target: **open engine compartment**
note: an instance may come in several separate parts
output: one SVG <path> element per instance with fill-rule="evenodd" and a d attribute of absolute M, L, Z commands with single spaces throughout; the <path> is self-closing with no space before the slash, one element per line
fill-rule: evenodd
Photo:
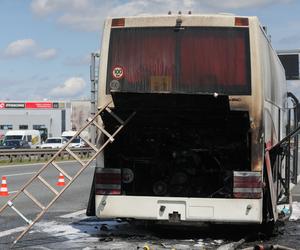
<path fill-rule="evenodd" d="M 120 168 L 122 172 L 122 195 L 149 196 L 190 197 L 213 197 L 232 198 L 233 171 L 250 171 L 251 159 L 249 125 L 249 114 L 245 111 L 230 111 L 229 106 L 228 96 L 198 95 L 164 94 L 145 94 L 113 93 L 114 105 L 113 111 L 120 117 L 126 117 L 130 111 L 135 110 L 138 112 L 134 118 L 120 134 L 115 142 L 105 149 L 104 156 L 105 168 Z M 106 131 L 112 131 L 116 125 L 115 120 L 105 113 L 101 114 Z"/>

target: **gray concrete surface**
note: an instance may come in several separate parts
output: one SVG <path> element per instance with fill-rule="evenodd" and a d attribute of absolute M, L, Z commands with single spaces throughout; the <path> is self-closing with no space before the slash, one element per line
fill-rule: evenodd
<path fill-rule="evenodd" d="M 43 219 L 54 221 L 57 216 L 60 215 L 75 212 L 86 208 L 94 170 L 94 163 L 92 166 L 87 168 L 62 196 L 57 201 L 49 210 Z M 2 207 L 15 193 L 17 191 L 41 168 L 42 164 L 35 164 L 33 165 L 21 165 L 5 167 L 0 167 L 0 177 L 5 175 L 7 178 L 7 184 L 10 195 L 9 197 L 0 197 L 0 206 Z M 4 210 L 0 216 L 0 233 L 8 230 L 17 228 L 27 224 L 9 207 Z M 29 219 L 34 219 L 37 214 L 40 210 L 33 202 L 24 195 L 22 195 L 14 201 L 14 205 L 18 209 Z M 47 205 L 53 196 L 38 180 L 27 190 L 33 195 L 44 205 Z M 56 186 L 59 174 L 55 168 L 50 168 L 41 176 L 59 191 L 61 187 Z M 59 164 L 69 175 L 73 176 L 80 165 L 73 162 L 65 162 Z M 11 241 L 12 233 L 7 237 L 0 237 L 0 243 Z M 5 249 L 5 248 L 0 245 L 0 249 Z"/>

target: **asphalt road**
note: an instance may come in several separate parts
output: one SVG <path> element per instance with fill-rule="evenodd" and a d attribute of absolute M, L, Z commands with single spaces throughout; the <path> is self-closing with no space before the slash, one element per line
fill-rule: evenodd
<path fill-rule="evenodd" d="M 47 213 L 15 247 L 17 249 L 132 249 L 173 249 L 216 249 L 223 246 L 227 250 L 231 247 L 226 248 L 226 244 L 232 244 L 250 233 L 257 232 L 246 228 L 245 231 L 227 225 L 223 227 L 213 227 L 209 229 L 205 227 L 201 230 L 197 229 L 193 231 L 188 230 L 164 229 L 159 231 L 122 222 L 114 221 L 102 221 L 94 217 L 85 217 L 85 209 L 87 204 L 94 167 L 92 163 L 82 174 L 52 207 Z M 243 246 L 252 246 L 257 243 L 264 244 L 280 244 L 300 250 L 300 220 L 287 222 L 281 229 L 281 233 L 273 237 L 267 239 L 258 234 Z M 10 249 L 10 245 L 26 224 L 11 208 L 7 208 L 0 216 L 0 249 Z M 0 167 L 0 176 L 6 175 L 10 198 L 43 164 L 34 164 L 36 165 Z M 29 218 L 32 219 L 36 213 L 41 210 L 24 195 L 13 204 Z M 44 205 L 53 195 L 39 183 L 35 183 L 29 191 Z M 47 171 L 43 176 L 49 183 L 59 189 L 56 185 L 58 178 L 58 172 L 53 168 Z M 59 163 L 69 175 L 73 175 L 79 167 L 73 162 Z M 0 207 L 7 202 L 8 197 L 0 197 Z M 295 198 L 299 196 L 300 187 L 296 187 L 293 191 Z M 300 209 L 300 202 L 296 206 Z"/>
<path fill-rule="evenodd" d="M 53 220 L 56 216 L 80 211 L 83 214 L 87 204 L 93 176 L 94 164 L 92 163 L 65 192 L 48 211 L 45 215 L 45 220 Z M 43 164 L 34 164 L 30 165 L 19 165 L 4 167 L 5 166 L 0 167 L 0 176 L 7 176 L 7 184 L 9 193 L 9 197 L 0 197 L 0 205 L 1 207 L 40 169 Z M 27 225 L 9 206 L 0 214 L 0 242 L 8 242 L 7 237 L 2 237 L 1 232 L 7 232 L 7 230 L 21 227 Z M 29 219 L 34 219 L 37 213 L 42 210 L 26 196 L 22 194 L 14 202 L 15 207 L 19 210 Z M 37 180 L 27 190 L 38 200 L 44 205 L 47 205 L 54 196 L 41 182 Z M 42 175 L 45 180 L 59 191 L 62 187 L 56 186 L 58 180 L 59 172 L 53 167 L 49 167 Z M 70 176 L 73 176 L 79 168 L 79 163 L 71 162 L 58 163 Z M 0 244 L 0 249 L 4 249 L 3 248 Z M 67 182 L 66 177 L 64 182 Z"/>

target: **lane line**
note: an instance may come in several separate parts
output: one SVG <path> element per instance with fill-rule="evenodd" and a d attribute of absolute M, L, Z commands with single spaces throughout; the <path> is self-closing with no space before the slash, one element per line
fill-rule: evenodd
<path fill-rule="evenodd" d="M 25 173 L 12 174 L 4 175 L 7 177 L 16 176 L 25 175 L 34 174 L 38 172 L 27 172 Z"/>
<path fill-rule="evenodd" d="M 25 173 L 21 173 L 15 174 L 5 175 L 6 177 L 10 177 L 24 175 L 29 175 L 37 173 L 35 172 L 29 172 Z M 18 191 L 18 190 L 14 191 L 10 191 L 7 193 L 12 194 L 19 192 Z"/>
<path fill-rule="evenodd" d="M 15 228 L 0 232 L 0 238 L 3 237 L 10 235 L 14 233 L 20 232 L 24 230 L 26 227 L 24 226 L 20 227 Z"/>
<path fill-rule="evenodd" d="M 63 218 L 70 218 L 83 214 L 85 214 L 86 210 L 87 209 L 82 209 L 84 210 L 81 210 L 71 213 L 60 216 L 58 217 Z"/>
<path fill-rule="evenodd" d="M 13 191 L 7 192 L 10 194 L 17 193 L 19 191 L 17 190 L 18 191 Z"/>

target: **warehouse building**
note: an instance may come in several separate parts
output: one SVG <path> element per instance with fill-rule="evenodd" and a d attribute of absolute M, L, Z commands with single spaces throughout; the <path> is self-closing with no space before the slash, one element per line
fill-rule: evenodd
<path fill-rule="evenodd" d="M 8 101 L 0 101 L 0 135 L 5 134 L 7 130 L 28 129 L 32 129 L 39 130 L 43 138 L 55 136 L 60 136 L 63 131 L 69 130 L 72 128 L 71 121 L 71 103 L 69 102 L 38 101 L 36 102 L 28 101 L 30 102 Z"/>

